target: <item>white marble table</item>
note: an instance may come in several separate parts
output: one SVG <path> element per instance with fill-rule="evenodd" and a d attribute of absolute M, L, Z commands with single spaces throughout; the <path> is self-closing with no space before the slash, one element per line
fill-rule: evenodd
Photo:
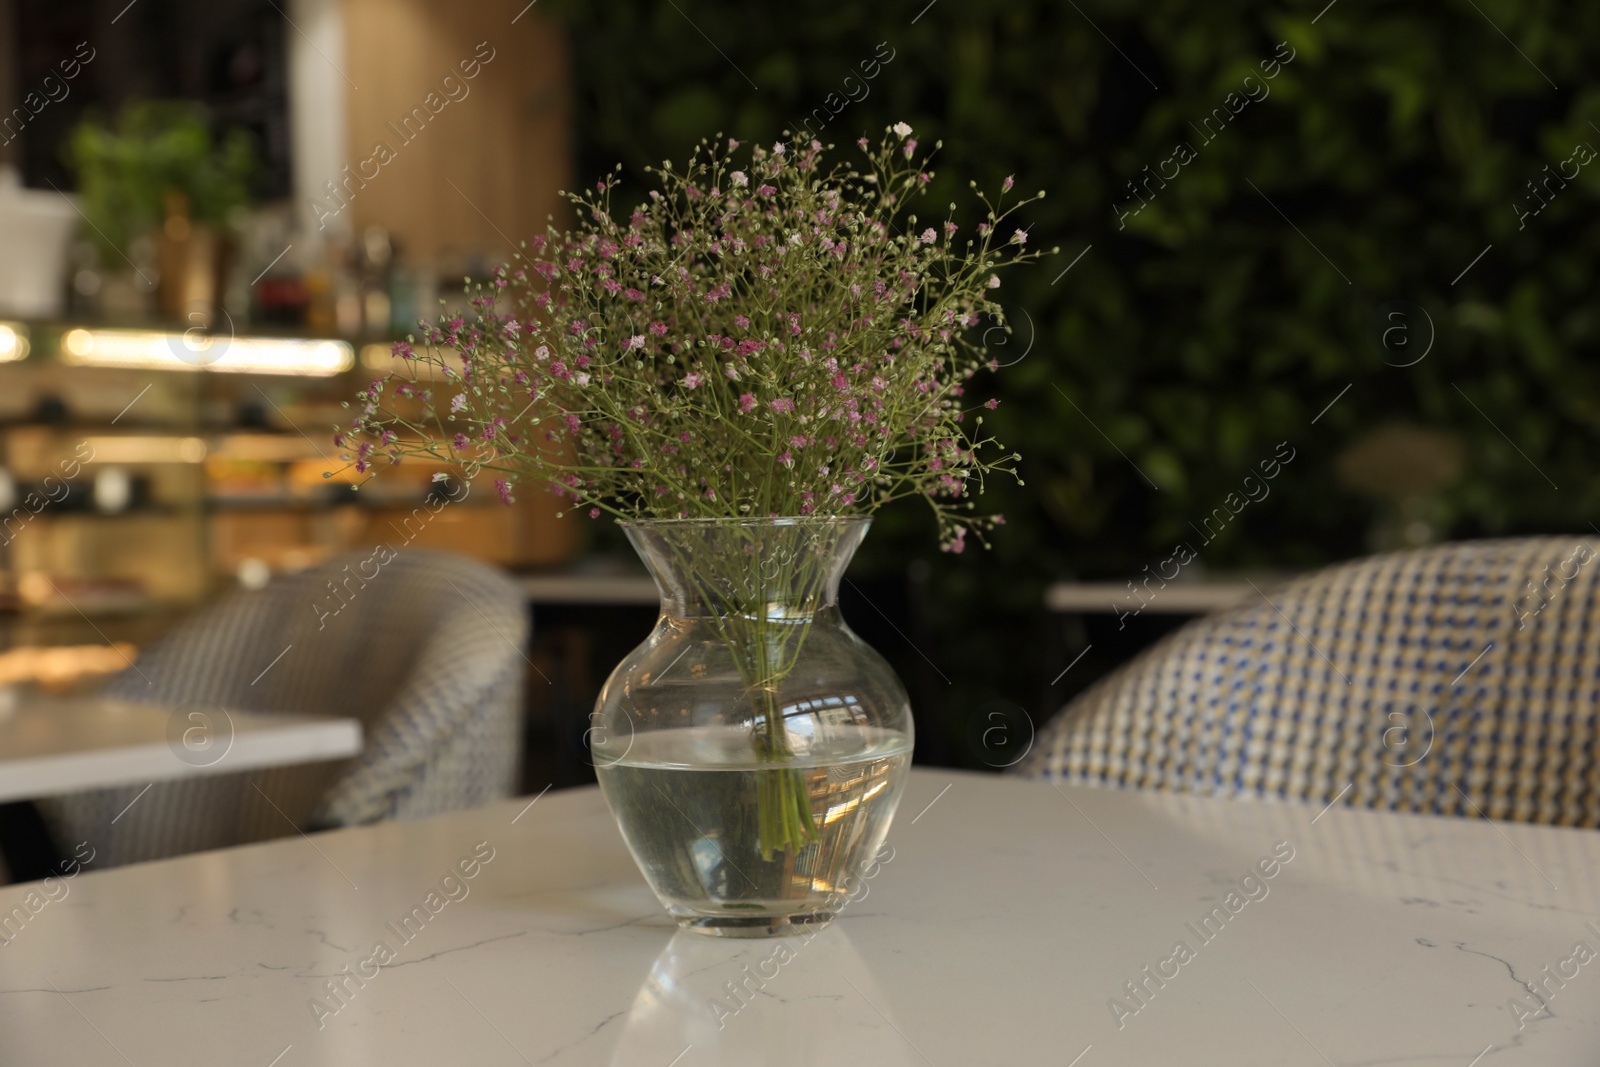
<path fill-rule="evenodd" d="M 361 750 L 362 732 L 359 720 L 252 714 L 199 705 L 176 708 L 99 699 L 0 701 L 0 801 L 36 798 L 87 789 L 139 784 L 201 774 L 224 773 L 350 757 Z"/>
<path fill-rule="evenodd" d="M 694 1067 L 706 1064 L 1086 1067 L 1364 1065 L 1593 1067 L 1600 1059 L 1600 959 L 1571 963 L 1576 944 L 1600 950 L 1600 834 L 1266 803 L 1116 793 L 939 771 L 917 771 L 889 839 L 894 851 L 836 925 L 808 940 L 729 942 L 673 932 L 630 861 L 596 790 L 584 788 L 422 822 L 332 833 L 98 873 L 62 881 L 0 946 L 0 1062 L 9 1065 L 400 1065 Z M 43 886 L 0 887 L 0 923 L 9 910 Z M 388 965 L 367 964 L 381 940 L 395 953 Z M 1544 979 L 1543 1010 L 1521 982 Z M 474 878 L 442 881 L 463 862 Z M 1191 955 L 1172 963 L 1178 941 Z"/>

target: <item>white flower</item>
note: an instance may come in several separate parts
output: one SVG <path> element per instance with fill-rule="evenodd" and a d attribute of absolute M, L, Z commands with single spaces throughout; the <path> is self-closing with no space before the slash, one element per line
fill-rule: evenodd
<path fill-rule="evenodd" d="M 790 245 L 799 245 L 802 241 L 802 235 L 798 232 L 790 234 L 789 241 Z"/>
<path fill-rule="evenodd" d="M 919 238 L 922 244 L 931 244 L 935 242 L 937 238 L 936 231 L 930 227 L 923 231 Z"/>
<path fill-rule="evenodd" d="M 534 354 L 540 360 L 548 360 L 550 353 L 548 346 L 541 345 L 536 350 Z"/>
<path fill-rule="evenodd" d="M 458 412 L 464 409 L 467 403 L 467 399 L 464 393 L 458 393 L 452 399 L 449 408 L 451 412 Z"/>
<path fill-rule="evenodd" d="M 446 481 L 448 477 L 447 473 L 440 471 L 442 472 L 436 472 L 432 475 L 431 482 L 438 483 Z"/>
<path fill-rule="evenodd" d="M 643 349 L 646 341 L 645 335 L 632 335 L 625 346 L 625 349 L 635 349 L 633 350 Z"/>
<path fill-rule="evenodd" d="M 1021 245 L 1026 243 L 1028 235 L 1026 230 L 1019 229 L 1011 234 L 1010 242 Z"/>
<path fill-rule="evenodd" d="M 991 275 L 988 281 L 988 287 L 992 289 L 1000 287 L 1001 282 L 997 275 Z"/>
<path fill-rule="evenodd" d="M 575 383 L 579 386 L 585 386 L 589 383 L 591 379 L 589 374 L 585 372 L 577 372 L 574 377 Z"/>
<path fill-rule="evenodd" d="M 737 187 L 743 188 L 748 186 L 748 177 L 744 171 L 734 171 L 729 175 L 733 185 Z"/>
<path fill-rule="evenodd" d="M 902 121 L 895 124 L 892 131 L 901 138 L 909 138 L 913 131 L 911 126 Z"/>
<path fill-rule="evenodd" d="M 774 155 L 783 156 L 786 151 L 785 145 L 780 141 L 774 144 L 772 151 Z"/>

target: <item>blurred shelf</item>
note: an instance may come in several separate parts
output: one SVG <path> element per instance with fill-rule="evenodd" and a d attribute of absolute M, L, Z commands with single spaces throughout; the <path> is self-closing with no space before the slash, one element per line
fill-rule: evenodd
<path fill-rule="evenodd" d="M 1128 582 L 1056 582 L 1047 587 L 1044 599 L 1047 609 L 1057 612 L 1118 614 L 1146 610 L 1156 614 L 1199 615 L 1229 609 L 1271 593 L 1289 579 L 1281 574 L 1256 578 L 1218 578 L 1184 582 L 1172 582 L 1146 590 L 1135 582 L 1145 599 L 1135 593 Z"/>
<path fill-rule="evenodd" d="M 653 579 L 645 575 L 564 573 L 525 576 L 519 579 L 525 596 L 533 604 L 657 606 L 660 602 L 660 594 Z"/>
<path fill-rule="evenodd" d="M 70 601 L 60 600 L 24 605 L 15 612 L 15 617 L 26 620 L 88 618 L 135 615 L 183 608 L 189 606 L 138 594 L 124 595 L 74 595 Z"/>
<path fill-rule="evenodd" d="M 60 523 L 76 519 L 96 521 L 161 518 L 192 518 L 196 511 L 193 505 L 163 504 L 132 507 L 116 511 L 101 511 L 89 508 L 66 509 L 54 506 L 48 506 L 31 515 L 30 522 L 42 520 L 53 523 Z"/>

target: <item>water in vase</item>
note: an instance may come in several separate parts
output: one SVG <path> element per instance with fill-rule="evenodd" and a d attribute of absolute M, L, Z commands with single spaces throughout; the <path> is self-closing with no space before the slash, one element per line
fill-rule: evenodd
<path fill-rule="evenodd" d="M 783 925 L 819 925 L 827 921 L 855 886 L 881 845 L 901 793 L 912 749 L 902 732 L 870 727 L 838 729 L 833 745 L 824 737 L 782 765 L 758 762 L 748 726 L 718 725 L 640 733 L 622 759 L 597 766 L 597 777 L 630 848 L 662 903 L 681 921 L 721 934 L 766 934 Z M 770 790 L 772 775 L 793 775 L 792 785 L 807 798 L 818 838 L 795 852 L 780 850 L 763 859 L 759 838 L 758 814 L 764 785 Z"/>

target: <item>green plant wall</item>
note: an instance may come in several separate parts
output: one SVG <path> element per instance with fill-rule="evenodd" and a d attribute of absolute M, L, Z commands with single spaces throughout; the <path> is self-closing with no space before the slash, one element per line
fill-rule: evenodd
<path fill-rule="evenodd" d="M 1600 319 L 1593 297 L 1600 134 L 1600 6 L 1530 0 L 1435 4 L 1350 0 L 1274 3 L 1090 0 L 919 0 L 903 5 L 746 5 L 720 1 L 556 3 L 574 41 L 580 173 L 596 175 L 620 160 L 636 187 L 642 170 L 712 133 L 774 141 L 811 114 L 818 138 L 843 145 L 901 119 L 943 145 L 929 210 L 1015 172 L 1019 186 L 1050 193 L 1025 219 L 1031 243 L 1062 250 L 1004 282 L 1016 332 L 994 354 L 1006 366 L 984 386 L 1003 401 L 991 425 L 1024 455 L 1025 486 L 999 486 L 991 503 L 1010 519 L 991 552 L 933 559 L 931 531 L 921 514 L 885 515 L 875 540 L 880 560 L 930 555 L 939 626 L 930 656 L 952 680 L 945 714 L 953 731 L 980 702 L 1000 694 L 1032 708 L 1057 665 L 1043 662 L 1041 587 L 1062 574 L 1133 577 L 1187 538 L 1205 568 L 1309 566 L 1366 552 L 1376 506 L 1335 479 L 1334 457 L 1365 434 L 1396 421 L 1456 434 L 1465 444 L 1464 477 L 1428 502 L 1430 521 L 1448 537 L 1584 530 L 1600 518 L 1600 479 L 1593 475 L 1600 411 Z M 1286 444 L 1293 457 L 1209 544 L 1194 529 Z"/>

